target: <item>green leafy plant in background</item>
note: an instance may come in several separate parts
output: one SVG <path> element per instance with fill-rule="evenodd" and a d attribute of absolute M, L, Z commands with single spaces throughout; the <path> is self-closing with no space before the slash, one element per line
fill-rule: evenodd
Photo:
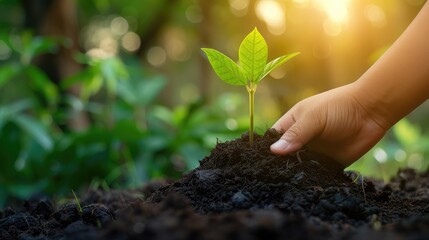
<path fill-rule="evenodd" d="M 398 170 L 408 168 L 412 168 L 419 172 L 424 171 L 428 168 L 429 164 L 427 160 L 429 157 L 429 137 L 428 132 L 412 123 L 409 119 L 404 118 L 394 125 L 392 128 L 381 141 L 358 161 L 346 169 L 356 171 L 368 176 L 375 178 L 382 178 L 385 183 L 389 182 L 391 178 L 397 174 Z"/>
<path fill-rule="evenodd" d="M 205 48 L 201 48 L 207 56 L 210 63 L 219 78 L 228 84 L 242 86 L 246 86 L 249 98 L 249 120 L 250 124 L 249 131 L 249 139 L 250 143 L 253 143 L 254 133 L 254 96 L 259 82 L 272 71 L 299 54 L 298 52 L 278 57 L 267 64 L 268 52 L 268 48 L 265 40 L 255 27 L 255 29 L 245 37 L 239 48 L 239 58 L 240 66 L 228 57 L 215 49 Z"/>
<path fill-rule="evenodd" d="M 176 178 L 181 176 L 183 172 L 194 168 L 200 159 L 209 153 L 218 138 L 231 139 L 237 136 L 245 128 L 237 128 L 234 132 L 227 129 L 225 123 L 225 114 L 218 114 L 220 111 L 199 101 L 181 105 L 174 108 L 159 105 L 156 101 L 167 83 L 164 76 L 147 71 L 136 58 L 115 57 L 99 59 L 90 59 L 80 54 L 80 61 L 87 67 L 61 83 L 62 92 L 42 71 L 35 77 L 26 73 L 28 68 L 39 69 L 31 62 L 21 61 L 21 51 L 16 50 L 0 67 L 1 76 L 0 97 L 0 167 L 2 171 L 0 175 L 0 207 L 13 198 L 27 198 L 38 193 L 54 194 L 60 197 L 69 193 L 71 189 L 80 189 L 87 186 L 106 189 L 113 188 L 135 187 L 154 178 Z M 83 111 L 90 119 L 89 127 L 78 131 L 58 127 L 66 124 L 76 111 Z M 49 46 L 52 40 L 26 34 L 28 46 L 38 46 L 42 42 Z M 76 84 L 84 88 L 79 97 L 66 94 L 67 90 Z M 53 52 L 52 47 L 39 48 L 31 59 L 41 54 Z M 45 76 L 39 85 L 33 85 L 37 76 Z M 45 84 L 56 91 L 44 91 Z M 53 101 L 47 101 L 53 96 Z"/>
<path fill-rule="evenodd" d="M 37 100 L 41 103 L 47 103 L 50 107 L 54 107 L 58 100 L 58 90 L 56 86 L 40 68 L 31 63 L 33 59 L 42 54 L 47 53 L 53 53 L 57 51 L 58 47 L 61 43 L 60 39 L 55 39 L 47 37 L 34 36 L 31 32 L 24 32 L 18 35 L 9 35 L 2 33 L 0 35 L 0 39 L 12 53 L 11 59 L 0 66 L 0 88 L 6 85 L 12 81 L 18 79 L 26 80 L 25 82 L 21 81 L 13 83 L 16 87 L 21 88 L 38 93 L 45 98 Z M 9 92 L 4 92 L 0 100 L 7 98 L 15 101 L 17 97 Z M 12 91 L 19 91 L 19 89 L 12 89 Z M 11 87 L 12 83 L 8 86 Z"/>
<path fill-rule="evenodd" d="M 56 86 L 41 69 L 32 63 L 35 58 L 44 53 L 55 53 L 62 40 L 45 37 L 35 36 L 30 32 L 26 31 L 20 33 L 12 34 L 0 32 L 0 41 L 9 54 L 8 59 L 1 62 L 0 69 L 0 165 L 2 171 L 0 178 L 0 207 L 10 195 L 23 198 L 38 192 L 47 186 L 49 181 L 44 176 L 49 170 L 45 165 L 44 159 L 54 148 L 54 136 L 57 131 L 57 127 L 52 121 L 51 113 L 56 111 L 59 98 L 58 90 Z"/>

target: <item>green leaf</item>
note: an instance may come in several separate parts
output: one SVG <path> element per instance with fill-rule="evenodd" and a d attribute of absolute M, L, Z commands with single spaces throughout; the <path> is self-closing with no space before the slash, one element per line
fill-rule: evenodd
<path fill-rule="evenodd" d="M 90 96 L 92 96 L 99 92 L 103 86 L 103 78 L 99 75 L 95 73 L 94 74 L 86 83 L 84 89 L 82 89 L 81 96 L 84 98 L 82 99 L 88 100 Z"/>
<path fill-rule="evenodd" d="M 214 49 L 206 48 L 201 48 L 206 54 L 211 65 L 216 73 L 220 79 L 229 84 L 243 86 L 247 84 L 247 81 L 243 72 L 241 68 L 236 63 L 226 56 L 220 52 Z"/>
<path fill-rule="evenodd" d="M 29 99 L 23 99 L 16 102 L 5 105 L 0 106 L 0 121 L 7 118 L 12 118 L 16 117 L 14 115 L 20 114 L 19 113 L 31 108 L 35 104 Z"/>
<path fill-rule="evenodd" d="M 118 95 L 122 97 L 124 100 L 130 104 L 147 106 L 158 96 L 166 84 L 166 80 L 160 76 L 156 76 L 150 79 L 132 79 L 132 81 L 122 81 L 118 82 Z"/>
<path fill-rule="evenodd" d="M 151 103 L 161 92 L 164 88 L 166 84 L 166 78 L 165 80 L 162 76 L 158 76 L 151 79 L 152 80 L 140 81 L 141 83 L 138 85 L 136 90 L 140 91 L 139 92 L 138 98 L 140 103 L 144 105 L 147 105 Z"/>
<path fill-rule="evenodd" d="M 300 54 L 300 52 L 295 52 L 297 53 L 294 53 L 282 56 L 275 59 L 270 62 L 265 66 L 264 70 L 258 80 L 258 82 L 261 80 L 271 72 L 289 60 L 296 56 Z"/>
<path fill-rule="evenodd" d="M 35 36 L 30 32 L 27 31 L 21 34 L 21 40 L 22 46 L 16 46 L 17 50 L 22 53 L 21 58 L 24 65 L 29 65 L 32 59 L 37 56 L 43 53 L 53 53 L 56 49 L 57 51 L 58 41 L 51 38 L 45 37 Z"/>
<path fill-rule="evenodd" d="M 266 43 L 263 37 L 256 28 L 249 34 L 248 34 L 242 42 L 239 49 L 239 58 L 240 64 L 248 80 L 254 83 L 258 83 L 259 77 L 262 73 L 266 64 L 268 55 L 268 48 Z"/>
<path fill-rule="evenodd" d="M 88 68 L 80 72 L 65 79 L 61 83 L 61 87 L 64 89 L 68 89 L 76 85 L 81 85 L 81 98 L 86 101 L 91 96 L 99 92 L 103 85 L 103 79 L 100 73 L 101 72 L 100 68 L 100 64 L 96 64 L 96 65 L 88 67 Z"/>
<path fill-rule="evenodd" d="M 109 58 L 101 60 L 100 64 L 102 76 L 103 76 L 107 88 L 110 93 L 116 93 L 116 88 L 118 81 L 122 80 L 126 80 L 128 77 L 128 73 L 125 66 L 120 59 L 116 58 L 112 57 L 114 58 Z"/>
<path fill-rule="evenodd" d="M 57 41 L 52 38 L 35 36 L 32 40 L 31 43 L 26 50 L 30 52 L 29 53 L 32 57 L 37 56 L 44 53 L 52 53 L 57 49 L 58 45 L 58 41 Z"/>
<path fill-rule="evenodd" d="M 117 140 L 119 140 L 125 142 L 137 142 L 146 136 L 146 133 L 140 129 L 139 128 L 134 120 L 130 119 L 126 120 L 122 120 L 117 122 L 113 128 L 114 129 L 109 129 L 106 131 L 111 131 L 111 138 Z"/>
<path fill-rule="evenodd" d="M 1 67 L 0 68 L 0 88 L 19 73 L 21 69 L 19 65 L 14 63 L 8 63 L 10 64 L 6 64 Z"/>
<path fill-rule="evenodd" d="M 1 181 L 9 176 L 14 176 L 14 165 L 19 155 L 23 145 L 23 132 L 18 125 L 8 120 L 0 127 L 0 145 L 2 150 L 1 155 L 0 167 L 1 171 L 0 180 L 0 186 L 2 185 Z"/>
<path fill-rule="evenodd" d="M 84 83 L 86 79 L 89 79 L 93 77 L 93 72 L 87 69 L 86 69 L 79 72 L 64 79 L 60 82 L 60 87 L 63 89 L 68 89 L 77 84 L 79 84 Z"/>
<path fill-rule="evenodd" d="M 154 107 L 150 114 L 153 117 L 158 121 L 155 122 L 163 122 L 172 125 L 174 124 L 174 119 L 173 121 L 174 116 L 173 111 L 172 111 L 166 107 L 162 106 L 156 106 L 158 107 Z"/>
<path fill-rule="evenodd" d="M 39 143 L 44 149 L 50 151 L 53 147 L 53 141 L 49 134 L 47 132 L 43 125 L 39 122 L 29 117 L 22 115 L 18 115 L 12 120 L 23 129 Z"/>
<path fill-rule="evenodd" d="M 38 90 L 42 92 L 48 101 L 52 104 L 56 102 L 58 98 L 58 91 L 56 86 L 48 77 L 44 72 L 36 67 L 30 65 L 25 68 L 25 71 L 27 75 L 31 80 L 31 84 Z"/>

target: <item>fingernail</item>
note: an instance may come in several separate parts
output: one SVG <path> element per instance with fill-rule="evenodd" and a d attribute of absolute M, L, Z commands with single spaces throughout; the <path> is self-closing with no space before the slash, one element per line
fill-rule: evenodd
<path fill-rule="evenodd" d="M 287 149 L 290 144 L 290 143 L 283 139 L 281 139 L 279 140 L 273 144 L 272 144 L 270 148 L 271 148 L 271 150 L 279 152 L 283 152 Z"/>

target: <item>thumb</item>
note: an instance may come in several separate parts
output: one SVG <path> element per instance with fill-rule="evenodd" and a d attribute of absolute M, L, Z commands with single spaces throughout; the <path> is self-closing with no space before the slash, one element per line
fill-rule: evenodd
<path fill-rule="evenodd" d="M 270 149 L 273 153 L 283 155 L 291 153 L 296 151 L 300 149 L 318 135 L 320 134 L 321 130 L 320 126 L 318 126 L 316 122 L 311 118 L 305 118 L 296 122 L 291 126 L 289 127 L 278 141 L 271 145 Z"/>

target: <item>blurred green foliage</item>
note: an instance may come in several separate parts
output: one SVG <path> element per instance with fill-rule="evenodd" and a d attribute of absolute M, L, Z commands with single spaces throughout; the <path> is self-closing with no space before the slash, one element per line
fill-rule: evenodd
<path fill-rule="evenodd" d="M 364 175 L 368 176 L 388 182 L 392 176 L 395 176 L 399 169 L 412 168 L 420 172 L 425 171 L 429 166 L 429 133 L 417 125 L 411 123 L 409 119 L 404 118 L 395 125 L 380 142 L 363 157 L 347 169 L 357 171 Z"/>
<path fill-rule="evenodd" d="M 122 187 L 137 186 L 143 182 L 155 178 L 177 178 L 184 172 L 196 167 L 202 158 L 209 153 L 219 137 L 226 139 L 235 137 L 244 130 L 237 127 L 235 131 L 228 130 L 225 125 L 225 117 L 215 104 L 211 107 L 201 100 L 172 108 L 156 104 L 155 101 L 166 85 L 166 79 L 160 75 L 148 73 L 134 58 L 123 59 L 115 56 L 99 59 L 90 59 L 81 54 L 76 57 L 87 67 L 66 80 L 58 87 L 47 77 L 45 73 L 32 63 L 32 59 L 41 54 L 55 50 L 60 41 L 33 35 L 26 32 L 19 36 L 22 44 L 18 47 L 10 44 L 5 34 L 3 39 L 13 51 L 11 58 L 0 67 L 1 96 L 0 107 L 0 205 L 3 205 L 9 196 L 24 198 L 41 192 L 61 195 L 83 186 L 104 187 Z M 68 121 L 75 116 L 77 111 L 87 115 L 91 122 L 88 128 L 78 131 L 64 128 Z M 67 90 L 77 84 L 83 88 L 79 97 L 67 94 Z"/>

